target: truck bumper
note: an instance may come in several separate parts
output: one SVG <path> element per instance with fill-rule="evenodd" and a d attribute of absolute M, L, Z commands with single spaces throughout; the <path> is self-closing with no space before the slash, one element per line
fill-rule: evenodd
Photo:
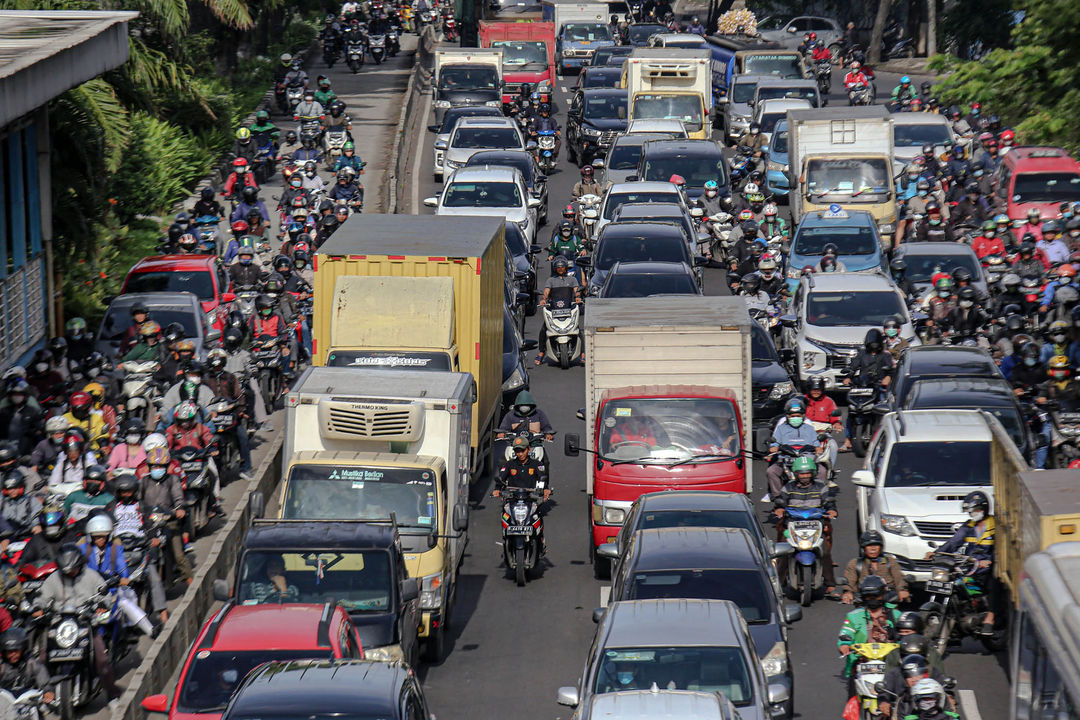
<path fill-rule="evenodd" d="M 614 540 L 617 536 L 622 526 L 602 525 L 591 523 L 591 528 L 594 548 Z"/>
<path fill-rule="evenodd" d="M 437 629 L 442 625 L 442 610 L 435 610 L 433 611 L 423 611 L 421 621 L 418 633 L 418 637 L 425 638 L 432 636 Z"/>
<path fill-rule="evenodd" d="M 573 68 L 582 68 L 589 62 L 591 58 L 585 57 L 562 57 L 558 60 L 561 69 L 565 70 Z"/>

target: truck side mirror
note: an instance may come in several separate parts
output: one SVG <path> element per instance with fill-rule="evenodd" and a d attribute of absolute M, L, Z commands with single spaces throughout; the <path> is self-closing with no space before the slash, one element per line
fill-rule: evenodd
<path fill-rule="evenodd" d="M 564 436 L 564 454 L 569 457 L 578 457 L 580 450 L 580 437 L 575 433 L 569 433 Z"/>
<path fill-rule="evenodd" d="M 215 601 L 226 602 L 230 601 L 230 591 L 228 582 L 224 579 L 218 578 L 213 581 L 212 588 L 213 597 Z"/>
<path fill-rule="evenodd" d="M 265 498 L 262 492 L 258 491 L 254 491 L 250 494 L 248 506 L 249 518 L 253 519 L 265 517 Z"/>
<path fill-rule="evenodd" d="M 410 602 L 418 598 L 419 594 L 419 578 L 407 578 L 401 588 L 401 600 L 403 604 Z"/>
<path fill-rule="evenodd" d="M 460 502 L 454 506 L 453 517 L 453 530 L 456 532 L 465 532 L 468 528 L 468 506 L 465 502 Z"/>

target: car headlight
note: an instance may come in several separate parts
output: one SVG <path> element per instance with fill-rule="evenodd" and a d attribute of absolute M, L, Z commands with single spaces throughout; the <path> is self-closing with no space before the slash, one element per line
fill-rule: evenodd
<path fill-rule="evenodd" d="M 446 109 L 451 107 L 451 102 L 443 100 L 439 100 L 434 103 L 434 107 L 440 109 Z"/>
<path fill-rule="evenodd" d="M 528 218 L 524 220 L 520 221 L 515 221 L 515 223 L 519 228 L 522 233 L 527 235 L 530 226 Z"/>
<path fill-rule="evenodd" d="M 892 234 L 895 230 L 895 226 L 891 223 L 887 223 L 879 225 L 879 232 L 884 235 Z"/>
<path fill-rule="evenodd" d="M 491 100 L 493 101 L 488 101 L 483 104 L 488 107 L 498 108 L 502 108 L 502 100 Z"/>
<path fill-rule="evenodd" d="M 809 370 L 819 366 L 823 366 L 825 362 L 825 353 L 807 350 L 801 353 L 803 370 Z"/>
<path fill-rule="evenodd" d="M 464 162 L 460 162 L 447 159 L 444 159 L 444 165 L 446 168 L 457 169 L 462 167 L 466 164 Z"/>
<path fill-rule="evenodd" d="M 57 627 L 55 633 L 56 642 L 60 648 L 70 648 L 77 641 L 79 628 L 77 623 L 73 620 L 63 620 Z"/>
<path fill-rule="evenodd" d="M 504 392 L 513 390 L 519 388 L 525 384 L 525 378 L 520 367 L 517 367 L 508 379 L 502 384 L 502 389 Z"/>
<path fill-rule="evenodd" d="M 567 48 L 562 50 L 562 55 L 564 58 L 567 57 L 571 57 L 573 54 L 573 50 L 569 48 Z"/>
<path fill-rule="evenodd" d="M 206 327 L 211 327 L 216 320 L 217 316 L 217 312 L 216 308 L 204 312 L 204 318 Z"/>
<path fill-rule="evenodd" d="M 912 525 L 904 516 L 899 515 L 881 514 L 881 524 L 884 531 L 902 536 L 909 537 L 917 535 L 917 533 Z"/>
<path fill-rule="evenodd" d="M 595 524 L 604 525 L 622 525 L 625 519 L 626 512 L 624 508 L 612 507 L 608 507 L 600 504 L 594 501 L 593 508 L 593 519 Z"/>
<path fill-rule="evenodd" d="M 767 163 L 767 170 L 779 173 L 783 173 L 785 171 L 785 167 L 783 164 L 769 160 Z"/>
<path fill-rule="evenodd" d="M 582 134 L 593 137 L 597 137 L 601 135 L 603 131 L 586 126 L 582 126 Z"/>
<path fill-rule="evenodd" d="M 421 609 L 428 610 L 436 610 L 441 608 L 443 600 L 441 591 L 442 577 L 442 573 L 435 573 L 423 577 L 421 582 L 420 603 Z"/>
<path fill-rule="evenodd" d="M 364 659 L 391 662 L 404 660 L 404 656 L 403 651 L 400 645 L 390 645 L 371 649 L 364 647 Z"/>
<path fill-rule="evenodd" d="M 793 392 L 793 384 L 789 381 L 775 383 L 769 395 L 770 400 L 776 401 L 785 397 Z"/>
<path fill-rule="evenodd" d="M 761 665 L 765 675 L 771 677 L 785 674 L 788 670 L 788 662 L 786 648 L 784 642 L 776 642 L 766 657 L 761 660 Z"/>

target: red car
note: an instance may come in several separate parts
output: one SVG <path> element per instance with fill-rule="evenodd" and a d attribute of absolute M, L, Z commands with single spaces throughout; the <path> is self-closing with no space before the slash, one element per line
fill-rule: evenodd
<path fill-rule="evenodd" d="M 995 183 L 999 197 L 1006 205 L 1009 218 L 1015 220 L 1025 220 L 1029 209 L 1037 208 L 1044 219 L 1057 218 L 1061 202 L 1080 200 L 1080 164 L 1062 148 L 1039 146 L 1018 146 L 1012 148 L 1004 155 L 996 172 Z"/>
<path fill-rule="evenodd" d="M 337 605 L 291 604 L 228 605 L 211 617 L 194 642 L 184 663 L 171 702 L 167 694 L 150 695 L 142 700 L 142 707 L 149 712 L 168 714 L 170 720 L 219 720 L 232 693 L 249 672 L 262 663 L 278 660 L 307 659 L 361 659 L 363 655 L 360 639 L 345 609 Z"/>
<path fill-rule="evenodd" d="M 226 271 L 219 258 L 214 255 L 165 255 L 144 258 L 132 267 L 125 280 L 122 293 L 174 292 L 181 291 L 191 292 L 198 297 L 205 315 L 207 327 L 223 332 L 230 303 L 235 302 L 236 296 L 230 290 L 231 282 Z"/>

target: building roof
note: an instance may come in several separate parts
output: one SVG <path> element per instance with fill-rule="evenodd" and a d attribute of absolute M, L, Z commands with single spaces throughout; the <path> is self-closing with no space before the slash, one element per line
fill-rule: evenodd
<path fill-rule="evenodd" d="M 135 12 L 1 10 L 0 15 L 0 128 L 44 105 L 62 93 L 125 63 L 128 58 L 128 22 L 139 15 Z"/>

